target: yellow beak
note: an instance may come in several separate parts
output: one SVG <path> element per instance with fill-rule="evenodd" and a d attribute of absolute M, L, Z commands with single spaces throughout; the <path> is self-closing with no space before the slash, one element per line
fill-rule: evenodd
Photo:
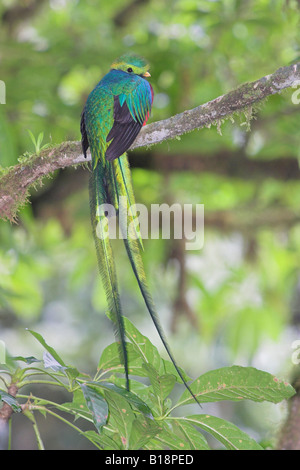
<path fill-rule="evenodd" d="M 149 72 L 145 72 L 143 75 L 143 77 L 151 77 L 150 73 Z"/>

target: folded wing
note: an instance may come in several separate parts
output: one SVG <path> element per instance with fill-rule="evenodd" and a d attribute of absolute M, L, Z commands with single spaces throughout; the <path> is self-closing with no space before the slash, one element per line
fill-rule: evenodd
<path fill-rule="evenodd" d="M 131 93 L 126 94 L 124 93 L 114 96 L 114 123 L 110 131 L 107 136 L 106 141 L 111 143 L 107 148 L 106 155 L 107 160 L 111 161 L 119 157 L 128 150 L 136 138 L 142 127 L 146 122 L 150 114 L 153 100 L 153 91 L 151 86 L 146 80 L 142 79 L 140 83 Z"/>

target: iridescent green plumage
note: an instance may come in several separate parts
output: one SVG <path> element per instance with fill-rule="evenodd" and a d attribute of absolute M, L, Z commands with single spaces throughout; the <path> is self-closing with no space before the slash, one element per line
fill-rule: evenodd
<path fill-rule="evenodd" d="M 120 346 L 120 355 L 126 372 L 127 389 L 129 389 L 128 366 L 123 318 L 118 288 L 115 263 L 107 230 L 107 220 L 106 205 L 111 204 L 118 213 L 123 209 L 127 218 L 119 217 L 119 224 L 130 261 L 139 286 L 149 312 L 165 347 L 180 377 L 190 392 L 194 396 L 185 381 L 172 355 L 161 328 L 154 304 L 148 287 L 140 250 L 142 243 L 134 207 L 135 201 L 129 165 L 126 152 L 133 142 L 148 118 L 151 110 L 153 98 L 153 89 L 145 78 L 150 76 L 148 64 L 141 58 L 135 55 L 128 54 L 119 58 L 112 64 L 110 72 L 101 80 L 88 97 L 82 116 L 81 124 L 82 144 L 84 154 L 90 146 L 92 161 L 92 170 L 90 178 L 90 198 L 91 216 L 99 267 L 107 298 L 109 310 L 113 321 L 116 327 L 116 331 Z M 120 206 L 120 201 L 125 201 L 125 207 Z"/>

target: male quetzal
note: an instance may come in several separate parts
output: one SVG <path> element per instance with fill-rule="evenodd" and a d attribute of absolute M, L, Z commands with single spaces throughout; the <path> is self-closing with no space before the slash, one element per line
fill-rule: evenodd
<path fill-rule="evenodd" d="M 160 326 L 155 306 L 148 288 L 140 250 L 142 242 L 135 213 L 133 207 L 135 203 L 129 165 L 126 153 L 150 115 L 153 99 L 153 90 L 146 78 L 150 77 L 148 63 L 142 58 L 132 54 L 125 54 L 111 64 L 111 69 L 96 86 L 88 97 L 82 114 L 81 122 L 82 145 L 84 156 L 89 146 L 91 151 L 92 165 L 90 180 L 90 204 L 92 224 L 96 247 L 99 267 L 107 297 L 109 310 L 116 328 L 120 346 L 121 359 L 125 369 L 127 390 L 129 390 L 128 365 L 123 318 L 118 289 L 115 264 L 111 246 L 107 231 L 107 213 L 99 210 L 105 204 L 112 204 L 119 215 L 119 224 L 130 261 L 139 286 L 147 307 L 164 346 L 180 377 L 189 391 L 194 396 L 184 379 L 173 357 L 164 335 Z M 127 221 L 120 217 L 120 202 L 121 198 L 126 201 Z"/>

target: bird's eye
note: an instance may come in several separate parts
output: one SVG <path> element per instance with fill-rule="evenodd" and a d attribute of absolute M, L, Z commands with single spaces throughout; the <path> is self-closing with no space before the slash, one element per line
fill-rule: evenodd
<path fill-rule="evenodd" d="M 133 69 L 131 67 L 127 69 L 127 72 L 131 73 L 132 71 L 133 73 Z"/>

